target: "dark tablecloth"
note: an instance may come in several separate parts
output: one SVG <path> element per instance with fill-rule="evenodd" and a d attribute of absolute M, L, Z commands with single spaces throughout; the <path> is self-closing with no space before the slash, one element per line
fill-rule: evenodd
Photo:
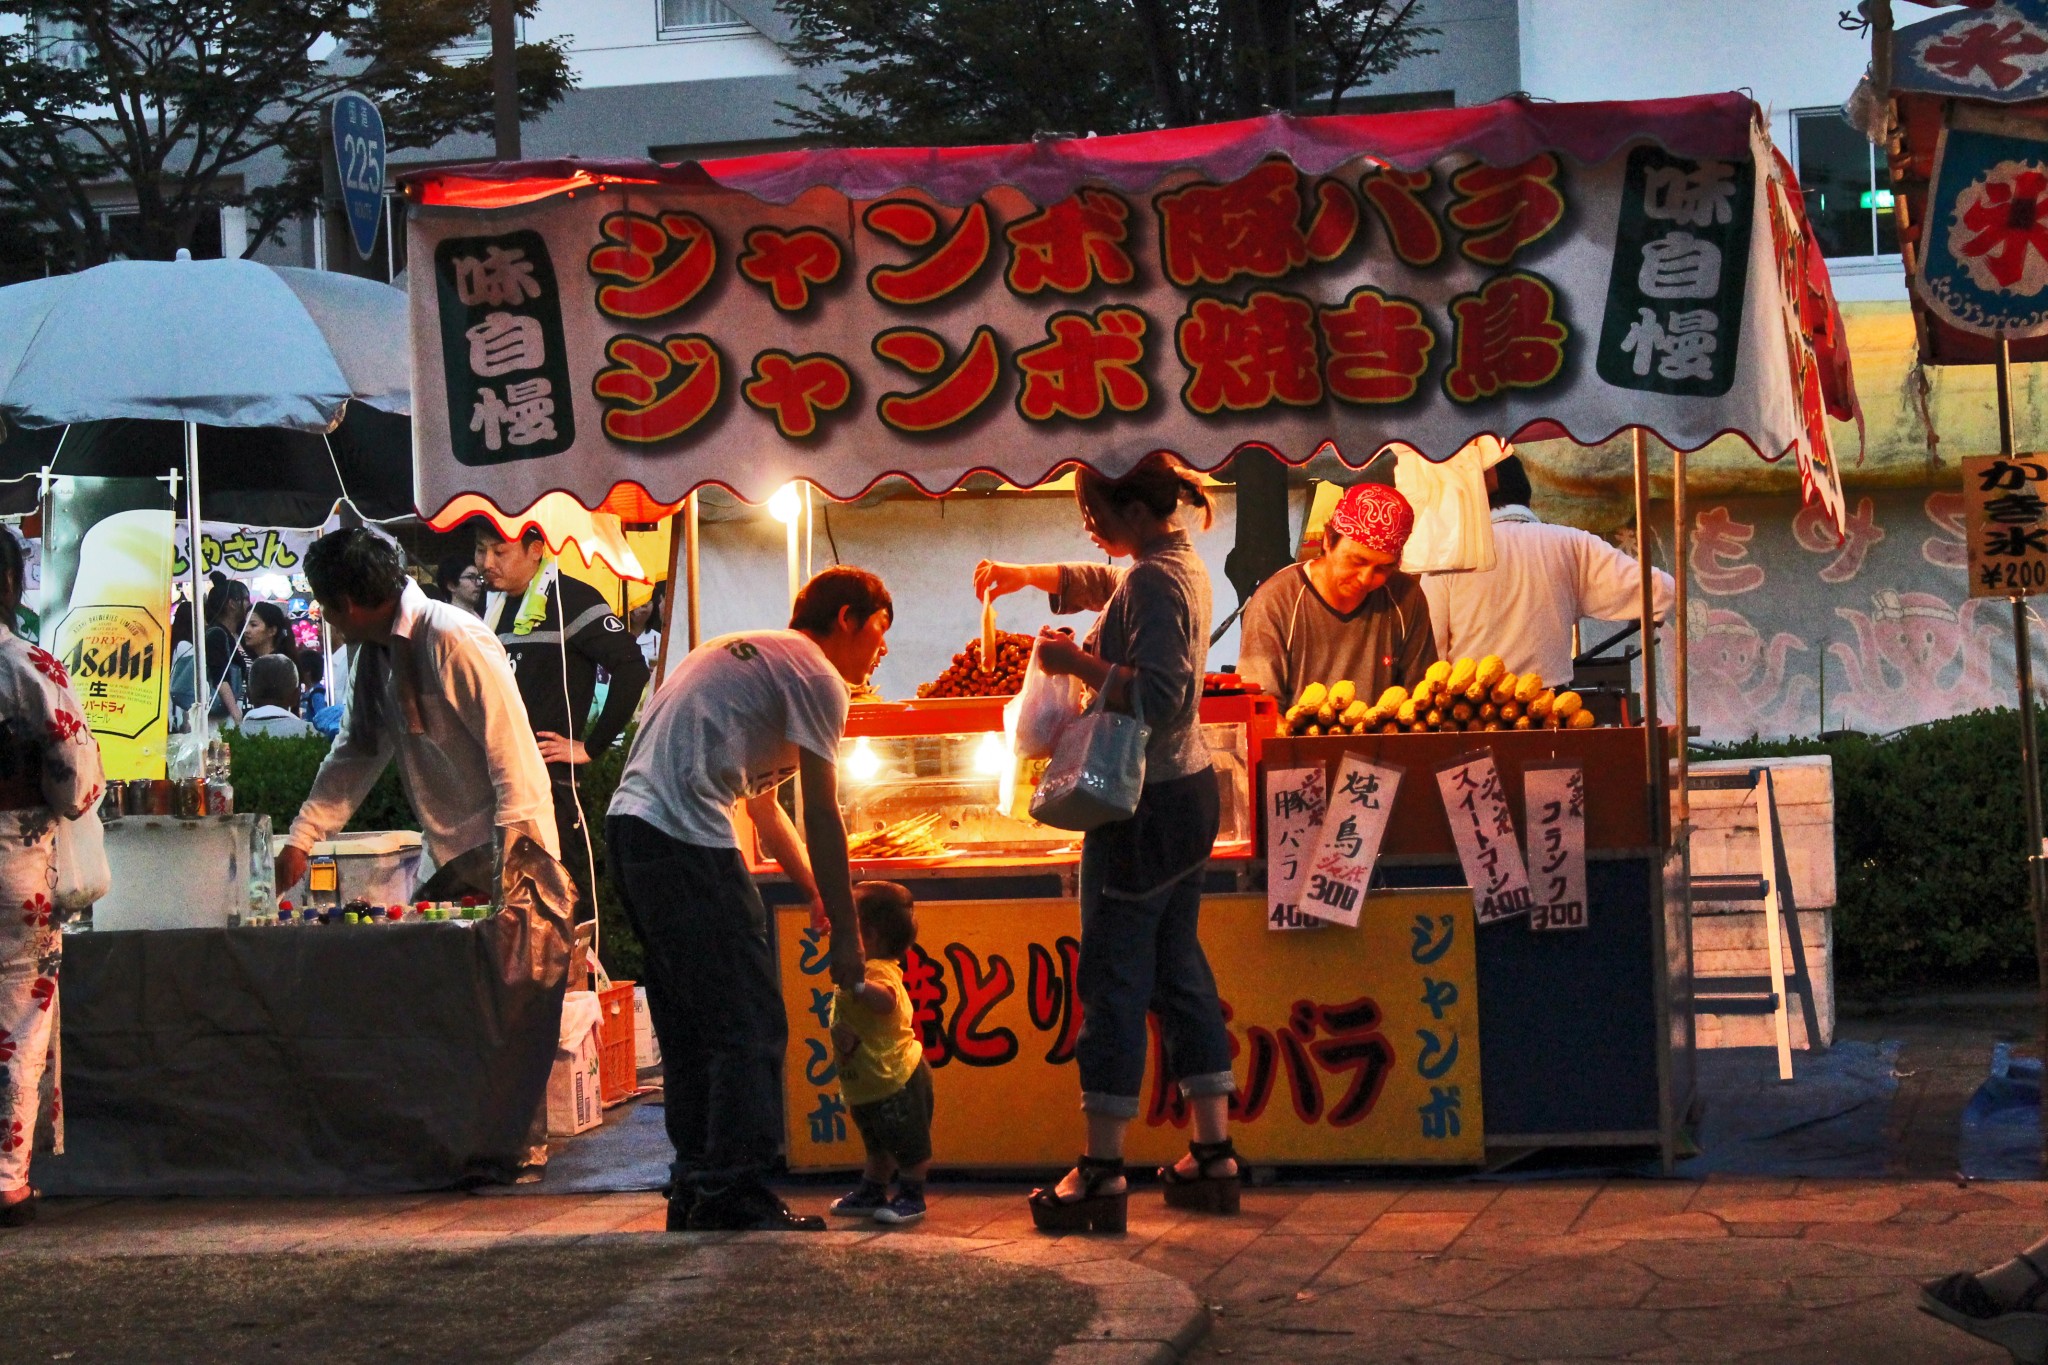
<path fill-rule="evenodd" d="M 512 1178 L 523 1159 L 556 1048 L 567 970 L 567 925 L 546 909 L 511 909 L 471 926 L 452 923 L 87 933 L 66 936 L 60 998 L 67 1155 L 37 1159 L 31 1179 L 49 1194 L 308 1195 L 425 1190 Z"/>

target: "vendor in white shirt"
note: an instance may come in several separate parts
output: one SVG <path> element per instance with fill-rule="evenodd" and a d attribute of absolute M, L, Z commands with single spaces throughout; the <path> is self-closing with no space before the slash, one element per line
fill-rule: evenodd
<path fill-rule="evenodd" d="M 329 533 L 308 549 L 303 568 L 330 628 L 353 649 L 342 725 L 277 858 L 276 884 L 282 891 L 303 878 L 312 846 L 341 829 L 394 757 L 407 798 L 421 821 L 427 853 L 439 869 L 475 849 L 495 850 L 498 834 L 508 830 L 526 834 L 555 857 L 560 857 L 549 779 L 504 649 L 479 617 L 458 606 L 432 601 L 405 573 L 401 547 L 378 531 L 358 526 Z M 443 894 L 491 893 L 492 887 L 473 883 Z"/>
<path fill-rule="evenodd" d="M 1439 655 L 1446 659 L 1498 655 L 1512 674 L 1537 673 L 1549 686 L 1567 686 L 1573 673 L 1573 629 L 1583 617 L 1616 622 L 1638 619 L 1641 608 L 1641 577 L 1637 561 L 1596 536 L 1574 528 L 1544 524 L 1530 509 L 1532 487 L 1520 460 L 1511 454 L 1486 472 L 1497 563 L 1490 571 L 1427 573 L 1421 579 Z M 1675 595 L 1671 575 L 1652 569 L 1657 620 L 1667 618 Z"/>

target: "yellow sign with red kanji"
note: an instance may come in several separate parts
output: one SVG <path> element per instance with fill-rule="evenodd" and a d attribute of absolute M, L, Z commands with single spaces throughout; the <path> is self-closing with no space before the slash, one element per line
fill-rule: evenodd
<path fill-rule="evenodd" d="M 1248 1160 L 1268 1163 L 1477 1164 L 1484 1148 L 1473 909 L 1469 891 L 1380 892 L 1367 900 L 1358 927 L 1270 935 L 1263 896 L 1212 896 L 1203 903 L 1201 935 L 1223 1002 L 1239 1093 L 1232 1103 L 1233 1138 Z M 1070 1161 L 1080 1139 L 1079 1082 L 1074 1056 L 1083 1016 L 1073 988 L 1079 961 L 1079 910 L 1072 900 L 920 904 L 918 940 L 905 960 L 905 979 L 935 1082 L 934 1153 L 941 1167 L 1053 1167 Z M 794 1169 L 854 1167 L 864 1159 L 859 1134 L 837 1086 L 833 1045 L 824 1022 L 831 992 L 823 935 L 808 928 L 807 911 L 778 911 L 778 950 L 791 1036 L 785 1071 L 788 1158 Z M 1161 1078 L 1162 1050 L 1155 1025 L 1128 1154 L 1133 1163 L 1167 1162 L 1183 1150 L 1189 1136 L 1186 1103 Z"/>

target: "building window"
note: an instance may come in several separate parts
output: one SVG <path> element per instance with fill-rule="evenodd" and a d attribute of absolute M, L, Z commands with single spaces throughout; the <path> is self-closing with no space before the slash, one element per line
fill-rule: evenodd
<path fill-rule="evenodd" d="M 1813 232 L 1826 258 L 1885 257 L 1899 254 L 1892 192 L 1885 165 L 1865 135 L 1850 124 L 1839 109 L 1794 112 L 1796 170 Z"/>
<path fill-rule="evenodd" d="M 659 37 L 666 39 L 734 36 L 751 31 L 743 19 L 720 0 L 656 0 Z"/>

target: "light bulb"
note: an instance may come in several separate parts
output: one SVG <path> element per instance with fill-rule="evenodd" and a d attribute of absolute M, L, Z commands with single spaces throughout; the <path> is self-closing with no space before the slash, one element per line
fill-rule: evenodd
<path fill-rule="evenodd" d="M 1005 769 L 1009 756 L 1003 737 L 993 732 L 984 734 L 975 751 L 974 766 L 977 773 L 987 775 L 1000 775 Z"/>
<path fill-rule="evenodd" d="M 768 501 L 767 506 L 770 513 L 776 520 L 787 526 L 796 522 L 802 512 L 802 495 L 797 483 L 793 481 L 778 488 Z"/>
<path fill-rule="evenodd" d="M 862 737 L 857 739 L 847 763 L 848 772 L 855 780 L 865 782 L 873 779 L 880 772 L 881 760 L 873 750 L 868 738 Z"/>

